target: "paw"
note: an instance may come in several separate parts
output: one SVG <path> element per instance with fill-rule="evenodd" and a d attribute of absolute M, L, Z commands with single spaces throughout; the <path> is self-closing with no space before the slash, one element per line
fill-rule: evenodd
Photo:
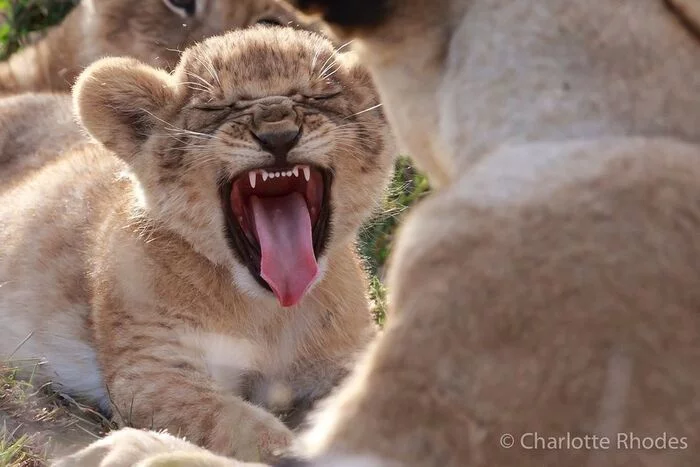
<path fill-rule="evenodd" d="M 172 452 L 174 453 L 160 454 L 148 458 L 135 465 L 135 467 L 267 467 L 262 464 L 245 463 L 206 452 L 197 453 L 193 452 Z"/>
<path fill-rule="evenodd" d="M 155 455 L 170 453 L 176 451 L 183 454 L 207 455 L 206 451 L 184 440 L 162 432 L 145 431 L 129 428 L 125 428 L 113 432 L 104 438 L 95 442 L 74 454 L 60 459 L 51 465 L 55 467 L 131 467 Z M 215 465 L 226 465 L 224 464 L 211 464 Z"/>
<path fill-rule="evenodd" d="M 270 463 L 280 458 L 291 445 L 294 439 L 294 433 L 273 415 L 260 409 L 252 417 L 235 424 L 228 422 L 230 449 L 223 451 L 235 458 L 244 461 Z"/>

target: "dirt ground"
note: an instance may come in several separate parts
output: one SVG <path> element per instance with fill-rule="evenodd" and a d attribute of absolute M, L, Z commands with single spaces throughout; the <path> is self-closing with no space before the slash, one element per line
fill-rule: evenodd
<path fill-rule="evenodd" d="M 0 363 L 0 466 L 35 467 L 46 465 L 49 460 L 73 452 L 90 443 L 112 428 L 109 422 L 94 410 L 77 402 L 53 392 L 48 388 L 37 388 L 25 381 L 15 379 L 15 371 L 9 365 Z"/>

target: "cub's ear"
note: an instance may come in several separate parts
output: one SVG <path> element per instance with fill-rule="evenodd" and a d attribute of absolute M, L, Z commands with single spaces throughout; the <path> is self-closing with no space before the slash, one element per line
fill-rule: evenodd
<path fill-rule="evenodd" d="M 148 138 L 163 111 L 175 98 L 175 89 L 172 78 L 167 72 L 153 68 L 131 58 L 108 58 L 97 61 L 87 68 L 79 77 L 73 89 L 74 109 L 78 118 L 90 135 L 121 157 L 130 158 Z"/>

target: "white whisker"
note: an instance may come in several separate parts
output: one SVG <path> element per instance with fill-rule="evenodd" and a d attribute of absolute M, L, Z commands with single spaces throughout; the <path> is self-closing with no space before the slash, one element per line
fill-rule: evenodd
<path fill-rule="evenodd" d="M 334 68 L 336 69 L 329 69 L 327 73 L 319 77 L 319 79 L 323 80 L 327 79 L 337 72 L 339 70 L 342 68 L 342 64 L 333 63 L 338 65 Z"/>
<path fill-rule="evenodd" d="M 356 116 L 375 109 L 380 107 L 384 104 L 380 103 L 378 104 L 373 106 L 356 113 L 343 118 L 345 119 L 352 118 L 350 117 Z"/>
<path fill-rule="evenodd" d="M 213 85 L 196 73 L 187 71 L 186 74 L 191 77 L 199 80 L 203 86 L 207 87 L 210 90 L 215 90 L 215 88 Z"/>

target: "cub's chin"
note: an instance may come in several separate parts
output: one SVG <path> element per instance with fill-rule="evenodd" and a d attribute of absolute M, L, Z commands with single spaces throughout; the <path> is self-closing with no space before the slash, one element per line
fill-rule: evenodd
<path fill-rule="evenodd" d="M 325 250 L 330 234 L 331 205 L 330 200 L 333 177 L 328 169 L 310 165 L 261 167 L 241 173 L 230 179 L 223 179 L 219 185 L 219 190 L 226 228 L 227 241 L 235 256 L 247 269 L 258 285 L 273 293 L 282 307 L 290 307 L 299 303 L 321 274 L 320 259 Z"/>

